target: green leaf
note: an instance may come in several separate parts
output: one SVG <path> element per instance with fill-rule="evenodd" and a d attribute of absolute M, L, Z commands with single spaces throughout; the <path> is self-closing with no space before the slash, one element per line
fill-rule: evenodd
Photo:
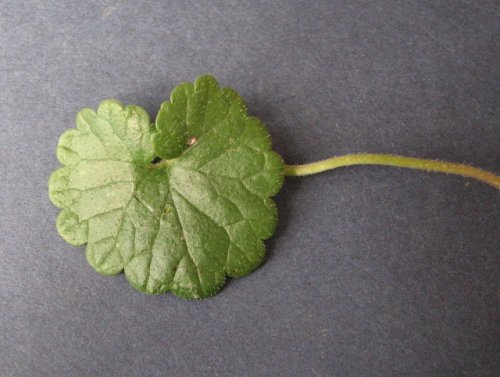
<path fill-rule="evenodd" d="M 128 280 L 135 288 L 146 293 L 160 293 L 171 291 L 178 296 L 189 299 L 208 297 L 216 293 L 223 287 L 226 276 L 237 277 L 248 274 L 263 261 L 265 250 L 263 241 L 273 234 L 277 220 L 276 206 L 270 198 L 278 192 L 283 182 L 283 163 L 281 157 L 271 150 L 270 137 L 265 127 L 258 119 L 248 116 L 242 98 L 232 89 L 220 88 L 216 80 L 209 76 L 201 76 L 194 84 L 184 83 L 173 89 L 170 102 L 163 103 L 154 128 L 145 111 L 135 106 L 124 106 L 116 100 L 103 101 L 96 112 L 86 108 L 77 115 L 77 128 L 66 131 L 60 139 L 56 154 L 64 166 L 52 174 L 49 181 L 49 195 L 54 204 L 63 209 L 57 218 L 57 229 L 65 240 L 74 245 L 87 244 L 87 260 L 96 271 L 109 276 L 124 271 Z"/>

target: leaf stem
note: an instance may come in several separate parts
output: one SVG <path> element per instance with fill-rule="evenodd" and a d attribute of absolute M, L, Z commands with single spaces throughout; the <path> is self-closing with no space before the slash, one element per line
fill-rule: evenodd
<path fill-rule="evenodd" d="M 160 159 L 159 161 L 153 162 L 149 164 L 149 167 L 153 169 L 160 169 L 164 167 L 172 166 L 173 164 L 178 158 L 172 158 L 174 159 L 164 160 Z"/>
<path fill-rule="evenodd" d="M 325 171 L 348 166 L 357 165 L 382 165 L 414 169 L 458 175 L 465 177 L 473 178 L 486 183 L 500 190 L 500 177 L 492 173 L 467 165 L 442 161 L 383 154 L 350 154 L 301 165 L 285 165 L 285 176 L 302 176 L 316 174 Z"/>

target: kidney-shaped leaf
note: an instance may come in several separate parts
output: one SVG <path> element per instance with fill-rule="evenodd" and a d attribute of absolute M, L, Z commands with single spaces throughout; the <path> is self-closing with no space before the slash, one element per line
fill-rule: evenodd
<path fill-rule="evenodd" d="M 87 259 L 95 270 L 107 276 L 124 271 L 129 282 L 138 290 L 148 293 L 172 292 L 181 297 L 191 299 L 211 296 L 222 288 L 226 276 L 237 277 L 250 273 L 262 262 L 265 251 L 263 241 L 273 234 L 277 219 L 277 209 L 270 197 L 278 192 L 283 182 L 283 163 L 281 157 L 271 150 L 270 137 L 265 127 L 258 119 L 248 116 L 244 103 L 235 91 L 220 87 L 212 76 L 202 76 L 193 84 L 183 83 L 172 91 L 171 101 L 163 104 L 156 121 L 156 127 L 152 126 L 145 111 L 135 106 L 124 106 L 116 100 L 103 101 L 96 112 L 86 108 L 77 115 L 76 129 L 67 130 L 60 139 L 56 154 L 64 166 L 52 174 L 49 181 L 49 195 L 54 204 L 62 209 L 57 220 L 57 229 L 65 240 L 74 245 L 87 244 Z"/>

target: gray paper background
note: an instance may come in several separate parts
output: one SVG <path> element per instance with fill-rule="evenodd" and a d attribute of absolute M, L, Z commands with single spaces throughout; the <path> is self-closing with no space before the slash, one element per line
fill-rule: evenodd
<path fill-rule="evenodd" d="M 0 0 L 0 376 L 494 376 L 499 374 L 498 298 L 499 193 L 487 185 L 458 177 L 382 167 L 355 167 L 299 179 L 288 179 L 276 199 L 281 216 L 276 235 L 268 241 L 267 261 L 252 275 L 231 281 L 217 297 L 197 302 L 186 302 L 171 295 L 147 296 L 133 290 L 123 276 L 101 277 L 85 261 L 84 248 L 71 247 L 58 236 L 54 223 L 58 210 L 48 201 L 47 177 L 59 165 L 54 153 L 59 135 L 74 124 L 74 116 L 83 107 L 96 107 L 103 98 L 113 98 L 145 107 L 153 117 L 174 86 L 209 71 L 224 85 L 236 88 L 247 101 L 250 113 L 261 118 L 268 126 L 276 149 L 288 163 L 308 162 L 348 152 L 381 152 L 465 162 L 500 174 L 499 69 L 500 8 L 497 1 L 331 1 L 28 1 Z"/>

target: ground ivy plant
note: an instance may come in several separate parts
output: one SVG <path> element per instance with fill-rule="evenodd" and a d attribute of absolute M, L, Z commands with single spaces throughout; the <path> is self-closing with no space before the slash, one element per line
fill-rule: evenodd
<path fill-rule="evenodd" d="M 183 83 L 172 91 L 170 101 L 163 103 L 153 126 L 146 111 L 137 106 L 125 106 L 115 100 L 104 100 L 95 111 L 85 108 L 76 116 L 76 128 L 68 130 L 61 135 L 57 149 L 57 157 L 63 166 L 52 173 L 49 182 L 49 195 L 53 203 L 62 210 L 56 221 L 57 229 L 64 240 L 73 245 L 86 245 L 87 260 L 96 271 L 104 275 L 113 275 L 123 272 L 132 286 L 145 293 L 157 294 L 169 291 L 182 298 L 195 299 L 212 296 L 222 288 L 227 277 L 242 277 L 257 268 L 265 256 L 264 241 L 273 234 L 277 221 L 277 208 L 271 197 L 280 191 L 285 176 L 300 176 L 351 165 L 365 164 L 388 165 L 456 174 L 480 180 L 500 189 L 500 177 L 466 165 L 382 154 L 352 154 L 303 165 L 285 165 L 281 157 L 272 150 L 270 137 L 263 122 L 249 115 L 243 100 L 233 89 L 220 87 L 215 78 L 204 74 L 193 83 Z"/>

